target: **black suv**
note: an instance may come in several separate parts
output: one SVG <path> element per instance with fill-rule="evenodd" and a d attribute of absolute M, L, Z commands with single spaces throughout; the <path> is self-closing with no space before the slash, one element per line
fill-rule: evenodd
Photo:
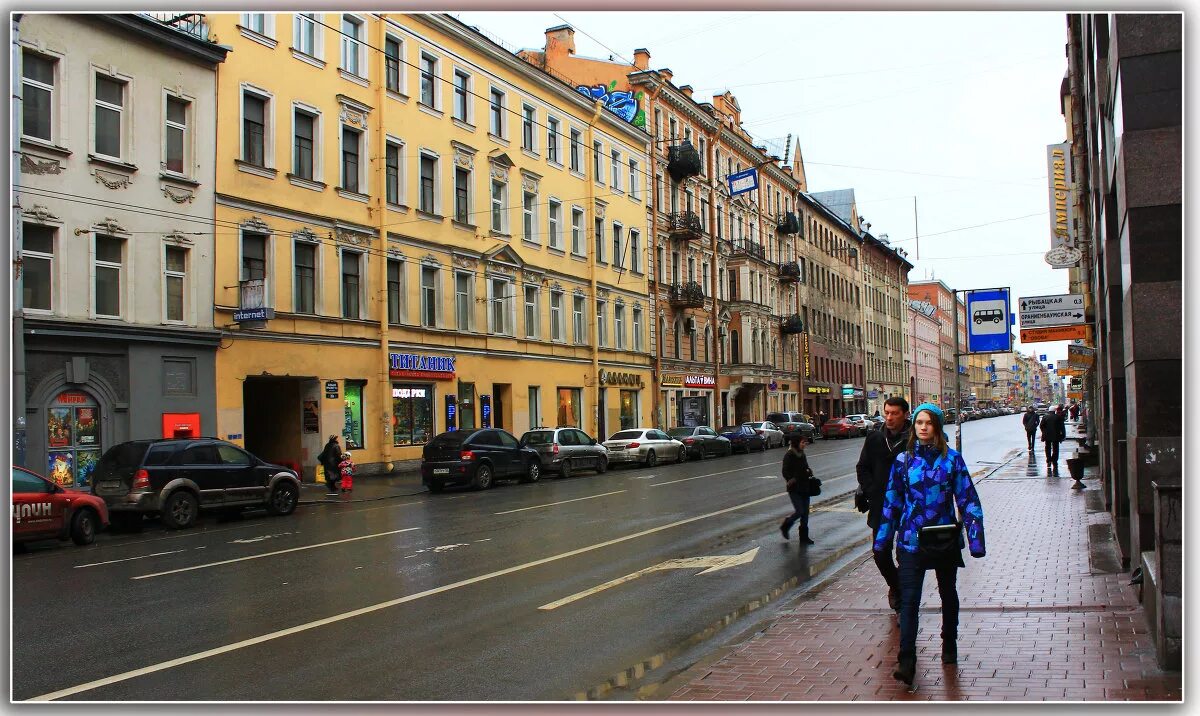
<path fill-rule="evenodd" d="M 441 433 L 424 446 L 421 467 L 422 482 L 433 493 L 441 492 L 446 486 L 469 485 L 478 491 L 491 487 L 496 479 L 518 478 L 523 482 L 535 482 L 541 477 L 541 464 L 537 450 L 521 446 L 514 436 L 502 429 L 486 428 L 475 430 L 458 430 Z"/>
<path fill-rule="evenodd" d="M 110 512 L 110 519 L 116 526 L 137 527 L 145 515 L 159 515 L 166 526 L 173 529 L 186 528 L 194 523 L 200 509 L 263 506 L 273 515 L 286 515 L 294 512 L 300 492 L 300 481 L 293 471 L 285 467 L 268 463 L 232 444 L 214 438 L 137 440 L 118 444 L 107 450 L 97 463 L 93 477 L 93 493 L 104 500 Z"/>

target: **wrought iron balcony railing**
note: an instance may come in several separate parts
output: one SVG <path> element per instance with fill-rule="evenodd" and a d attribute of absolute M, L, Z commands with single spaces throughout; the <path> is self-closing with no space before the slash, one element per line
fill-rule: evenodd
<path fill-rule="evenodd" d="M 786 334 L 794 334 L 803 333 L 805 329 L 801 316 L 797 314 L 793 314 L 781 322 L 781 333 Z"/>
<path fill-rule="evenodd" d="M 701 239 L 704 235 L 700 215 L 689 211 L 671 213 L 668 217 L 668 230 L 672 237 L 683 240 Z"/>
<path fill-rule="evenodd" d="M 679 182 L 689 177 L 699 175 L 701 171 L 701 159 L 697 151 L 690 141 L 684 140 L 678 144 L 670 146 L 668 152 L 668 172 L 675 182 Z"/>
<path fill-rule="evenodd" d="M 748 256 L 762 260 L 766 259 L 766 252 L 765 247 L 761 244 L 744 239 L 736 241 L 725 240 L 724 244 L 731 257 Z"/>
<path fill-rule="evenodd" d="M 793 212 L 787 212 L 777 226 L 777 232 L 785 234 L 796 234 L 800 232 L 800 224 L 797 215 Z"/>
<path fill-rule="evenodd" d="M 690 281 L 670 286 L 668 299 L 671 306 L 683 308 L 700 308 L 704 307 L 705 297 L 702 286 L 697 281 Z"/>
<path fill-rule="evenodd" d="M 802 278 L 799 265 L 796 261 L 781 263 L 779 267 L 779 279 L 781 283 L 786 283 L 799 282 Z"/>

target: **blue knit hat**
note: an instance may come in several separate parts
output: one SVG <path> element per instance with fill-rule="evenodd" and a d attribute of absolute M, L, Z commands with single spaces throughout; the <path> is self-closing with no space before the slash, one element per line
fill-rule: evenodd
<path fill-rule="evenodd" d="M 912 414 L 914 422 L 915 421 L 917 414 L 922 411 L 929 411 L 937 420 L 939 425 L 944 425 L 944 415 L 942 410 L 937 406 L 931 403 L 926 402 L 919 405 L 914 409 Z"/>

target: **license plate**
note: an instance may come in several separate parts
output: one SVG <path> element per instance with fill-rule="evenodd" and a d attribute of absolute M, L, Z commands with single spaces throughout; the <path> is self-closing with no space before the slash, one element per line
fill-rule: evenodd
<path fill-rule="evenodd" d="M 617 446 L 613 446 L 607 449 L 617 451 L 621 450 L 625 450 L 626 448 L 625 446 L 621 445 Z"/>
<path fill-rule="evenodd" d="M 438 475 L 445 474 L 449 474 L 449 468 L 433 468 L 433 474 Z"/>
<path fill-rule="evenodd" d="M 116 489 L 120 487 L 120 481 L 103 481 L 97 484 L 101 489 Z"/>

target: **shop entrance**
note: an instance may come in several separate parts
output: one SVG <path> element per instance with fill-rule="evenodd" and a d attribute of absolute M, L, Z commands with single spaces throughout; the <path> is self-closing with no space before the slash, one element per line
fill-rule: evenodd
<path fill-rule="evenodd" d="M 57 395 L 47 409 L 46 432 L 47 457 L 46 476 L 58 485 L 74 489 L 87 489 L 91 484 L 91 476 L 101 452 L 101 422 L 99 406 L 92 394 L 79 390 L 64 390 Z"/>
<path fill-rule="evenodd" d="M 692 396 L 679 399 L 679 412 L 676 425 L 690 427 L 711 425 L 708 406 L 708 398 L 699 396 Z"/>
<path fill-rule="evenodd" d="M 243 424 L 244 444 L 247 450 L 264 460 L 302 470 L 306 473 L 314 470 L 315 460 L 323 445 L 319 414 L 319 381 L 314 378 L 247 377 L 243 385 Z M 340 429 L 326 431 L 341 433 Z"/>
<path fill-rule="evenodd" d="M 493 427 L 509 430 L 512 433 L 511 396 L 511 384 L 493 384 Z"/>
<path fill-rule="evenodd" d="M 752 384 L 743 384 L 734 399 L 735 403 L 734 408 L 736 422 L 739 424 L 760 419 L 758 398 L 763 391 L 765 386 Z"/>

